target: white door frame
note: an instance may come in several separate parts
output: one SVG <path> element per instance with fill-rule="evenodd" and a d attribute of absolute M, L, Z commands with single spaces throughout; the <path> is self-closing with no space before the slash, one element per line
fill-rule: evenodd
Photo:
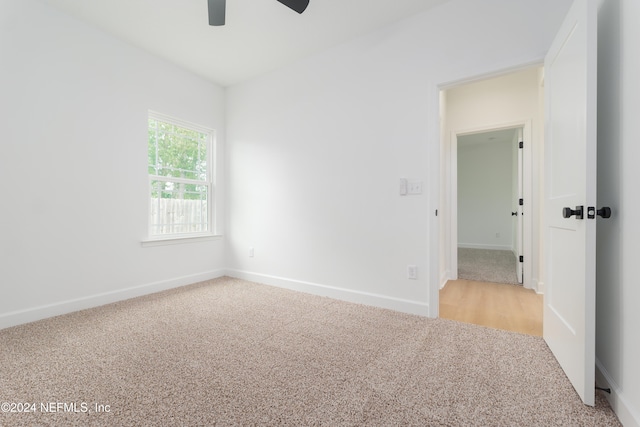
<path fill-rule="evenodd" d="M 448 182 L 449 205 L 447 210 L 449 219 L 448 225 L 449 229 L 449 239 L 445 241 L 445 252 L 448 263 L 445 267 L 447 274 L 447 280 L 454 280 L 458 278 L 458 232 L 457 228 L 458 214 L 458 194 L 457 171 L 458 160 L 457 151 L 457 140 L 459 136 L 485 132 L 509 129 L 522 128 L 524 141 L 523 156 L 523 194 L 524 204 L 522 208 L 523 216 L 523 254 L 524 258 L 523 267 L 523 287 L 532 289 L 532 258 L 533 234 L 532 229 L 533 205 L 537 201 L 533 201 L 532 190 L 532 126 L 530 118 L 516 121 L 488 125 L 461 130 L 453 130 L 449 138 L 449 162 L 445 166 L 448 170 L 443 171 L 443 176 Z"/>
<path fill-rule="evenodd" d="M 519 71 L 528 68 L 542 66 L 543 58 L 538 61 L 525 63 L 504 69 L 498 69 L 491 72 L 469 76 L 447 81 L 443 80 L 430 86 L 429 93 L 430 106 L 429 123 L 433 123 L 428 135 L 430 142 L 428 146 L 429 159 L 427 163 L 429 170 L 429 203 L 431 207 L 427 240 L 429 273 L 429 317 L 435 318 L 439 317 L 439 291 L 446 282 L 446 266 L 441 263 L 443 256 L 446 260 L 444 248 L 448 244 L 446 239 L 442 240 L 441 233 L 445 229 L 447 212 L 443 212 L 449 207 L 441 205 L 447 201 L 442 198 L 441 180 L 447 179 L 451 174 L 444 174 L 450 163 L 447 158 L 447 153 L 442 151 L 443 146 L 450 138 L 444 139 L 443 118 L 441 108 L 441 91 L 463 84 L 480 81 Z M 524 213 L 528 224 L 532 224 L 531 203 Z M 532 198 L 531 183 L 531 174 L 528 181 L 524 181 L 528 192 L 524 194 Z M 529 159 L 525 168 L 532 172 L 532 156 L 529 150 Z M 526 273 L 528 287 L 531 286 L 531 269 L 529 268 Z M 525 239 L 532 243 L 532 235 L 523 235 Z M 531 263 L 531 247 L 526 250 Z M 531 232 L 532 228 L 525 225 L 527 232 Z M 531 150 L 531 143 L 527 149 Z"/>
<path fill-rule="evenodd" d="M 524 200 L 524 196 L 523 192 L 524 186 L 524 162 L 525 158 L 523 146 L 525 139 L 523 128 L 518 128 L 516 138 L 514 142 L 518 143 L 517 152 L 515 156 L 517 179 L 516 177 L 517 187 L 517 194 L 514 195 L 518 203 L 516 207 L 515 235 L 513 236 L 514 246 L 514 252 L 519 258 L 524 257 L 524 206 L 520 207 L 519 202 L 520 199 Z M 516 267 L 517 273 L 517 279 L 519 283 L 524 285 L 524 262 L 519 260 Z M 531 143 L 531 139 L 527 144 Z"/>

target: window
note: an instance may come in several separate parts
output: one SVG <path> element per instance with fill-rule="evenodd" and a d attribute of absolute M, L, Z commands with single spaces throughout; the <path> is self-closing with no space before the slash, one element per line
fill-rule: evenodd
<path fill-rule="evenodd" d="M 213 147 L 214 131 L 206 128 L 155 113 L 150 111 L 148 122 L 148 169 L 150 186 L 149 233 L 151 239 L 212 235 L 213 165 Z"/>

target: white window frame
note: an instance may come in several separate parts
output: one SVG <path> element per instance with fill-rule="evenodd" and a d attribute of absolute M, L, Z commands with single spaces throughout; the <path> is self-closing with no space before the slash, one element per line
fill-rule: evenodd
<path fill-rule="evenodd" d="M 215 239 L 221 237 L 216 234 L 215 213 L 216 204 L 215 199 L 216 155 L 216 131 L 210 128 L 160 113 L 149 110 L 147 120 L 147 130 L 151 119 L 209 135 L 206 142 L 207 150 L 207 168 L 205 181 L 153 175 L 148 172 L 149 165 L 148 160 L 146 165 L 148 177 L 147 193 L 148 201 L 147 224 L 148 224 L 147 237 L 142 243 L 143 246 L 152 246 L 192 242 Z M 152 194 L 151 188 L 152 182 L 157 180 L 189 184 L 205 185 L 207 189 L 207 230 L 202 232 L 182 233 L 152 234 L 151 214 Z"/>

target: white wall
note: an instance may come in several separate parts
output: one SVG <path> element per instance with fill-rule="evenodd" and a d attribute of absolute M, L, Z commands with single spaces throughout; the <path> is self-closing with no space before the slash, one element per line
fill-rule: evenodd
<path fill-rule="evenodd" d="M 510 139 L 506 141 L 498 141 L 469 145 L 460 144 L 461 139 L 459 136 L 458 153 L 458 216 L 458 247 L 506 250 L 513 250 L 513 221 L 510 213 L 515 207 L 513 195 L 513 154 L 515 147 Z"/>
<path fill-rule="evenodd" d="M 222 241 L 141 249 L 140 240 L 146 235 L 146 113 L 149 108 L 218 129 L 224 137 L 224 91 L 219 87 L 120 42 L 32 0 L 3 0 L 0 4 L 0 178 L 3 200 L 0 210 L 0 327 L 215 275 L 226 265 L 239 274 L 311 290 L 332 292 L 366 301 L 419 310 L 429 306 L 427 287 L 429 246 L 428 218 L 438 206 L 433 195 L 399 197 L 396 190 L 399 176 L 423 181 L 428 191 L 439 179 L 426 165 L 432 165 L 438 142 L 437 85 L 540 60 L 570 2 L 566 0 L 456 0 L 441 7 L 232 89 L 228 104 L 230 150 L 227 157 L 230 177 L 227 210 L 232 216 L 226 261 Z M 635 143 L 640 87 L 637 77 L 640 3 L 635 0 L 600 0 L 599 200 L 614 209 L 614 217 L 598 224 L 597 357 L 602 381 L 614 386 L 613 405 L 626 426 L 640 425 L 640 341 L 638 337 L 640 289 L 637 283 L 640 225 L 636 218 L 640 208 L 636 185 L 640 144 Z M 410 262 L 419 265 L 419 281 L 405 280 L 405 266 Z M 255 258 L 247 257 L 248 246 L 255 246 Z"/>
<path fill-rule="evenodd" d="M 438 237 L 429 233 L 438 203 L 438 174 L 429 168 L 438 164 L 438 84 L 542 60 L 570 1 L 508 0 L 457 0 L 241 85 L 228 89 L 228 199 L 229 237 L 228 266 L 239 276 L 416 312 L 437 314 L 437 306 L 430 307 L 429 282 L 435 271 L 429 269 L 430 246 Z M 424 182 L 425 192 L 419 196 L 398 196 L 398 181 L 401 177 Z M 419 280 L 406 279 L 407 264 L 418 265 Z M 248 247 L 255 247 L 255 258 L 248 257 Z"/>
<path fill-rule="evenodd" d="M 35 0 L 3 0 L 0 4 L 0 133 L 0 181 L 2 188 L 0 215 L 0 328 L 14 324 L 187 283 L 220 274 L 224 259 L 222 240 L 194 244 L 141 248 L 141 241 L 147 235 L 147 113 L 150 109 L 217 129 L 224 136 L 224 90 L 217 86 L 102 33 Z"/>
<path fill-rule="evenodd" d="M 444 128 L 443 140 L 444 164 L 442 190 L 446 204 L 442 205 L 445 242 L 443 252 L 445 257 L 443 277 L 455 277 L 455 247 L 446 245 L 447 242 L 455 242 L 459 240 L 455 236 L 455 219 L 449 212 L 456 212 L 454 201 L 449 196 L 456 187 L 453 176 L 456 166 L 456 149 L 452 145 L 456 135 L 460 133 L 497 128 L 515 124 L 530 123 L 530 135 L 524 134 L 528 142 L 523 150 L 527 153 L 523 169 L 530 171 L 531 181 L 525 181 L 523 185 L 525 190 L 525 207 L 532 214 L 523 216 L 524 221 L 531 221 L 531 234 L 524 233 L 524 242 L 525 272 L 524 285 L 541 291 L 538 285 L 542 276 L 541 236 L 542 206 L 540 198 L 541 184 L 540 163 L 543 155 L 544 119 L 540 105 L 542 88 L 540 84 L 541 78 L 541 68 L 536 66 L 504 75 L 456 86 L 446 89 L 445 94 L 447 101 L 443 116 Z"/>
<path fill-rule="evenodd" d="M 640 31 L 637 21 L 640 14 L 640 3 L 636 0 L 602 0 L 599 13 L 598 110 L 598 206 L 611 206 L 613 214 L 609 220 L 598 219 L 597 242 L 596 355 L 599 370 L 598 385 L 613 387 L 611 402 L 625 427 L 640 426 L 640 309 L 640 291 L 637 268 L 640 253 L 638 212 L 640 212 L 640 200 L 638 196 L 638 161 L 640 157 L 637 124 L 640 113 L 638 71 L 640 67 L 640 53 L 638 46 Z"/>

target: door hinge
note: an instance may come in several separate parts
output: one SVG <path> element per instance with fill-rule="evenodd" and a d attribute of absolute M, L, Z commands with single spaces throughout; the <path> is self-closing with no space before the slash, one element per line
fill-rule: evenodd
<path fill-rule="evenodd" d="M 522 149 L 523 149 L 524 144 L 523 141 L 520 141 L 519 144 L 519 148 Z"/>
<path fill-rule="evenodd" d="M 522 198 L 520 198 L 519 201 L 519 205 L 522 206 L 523 206 L 524 202 Z"/>
<path fill-rule="evenodd" d="M 519 256 L 519 262 L 522 262 L 520 263 L 524 262 L 524 258 L 521 254 L 521 256 Z"/>

